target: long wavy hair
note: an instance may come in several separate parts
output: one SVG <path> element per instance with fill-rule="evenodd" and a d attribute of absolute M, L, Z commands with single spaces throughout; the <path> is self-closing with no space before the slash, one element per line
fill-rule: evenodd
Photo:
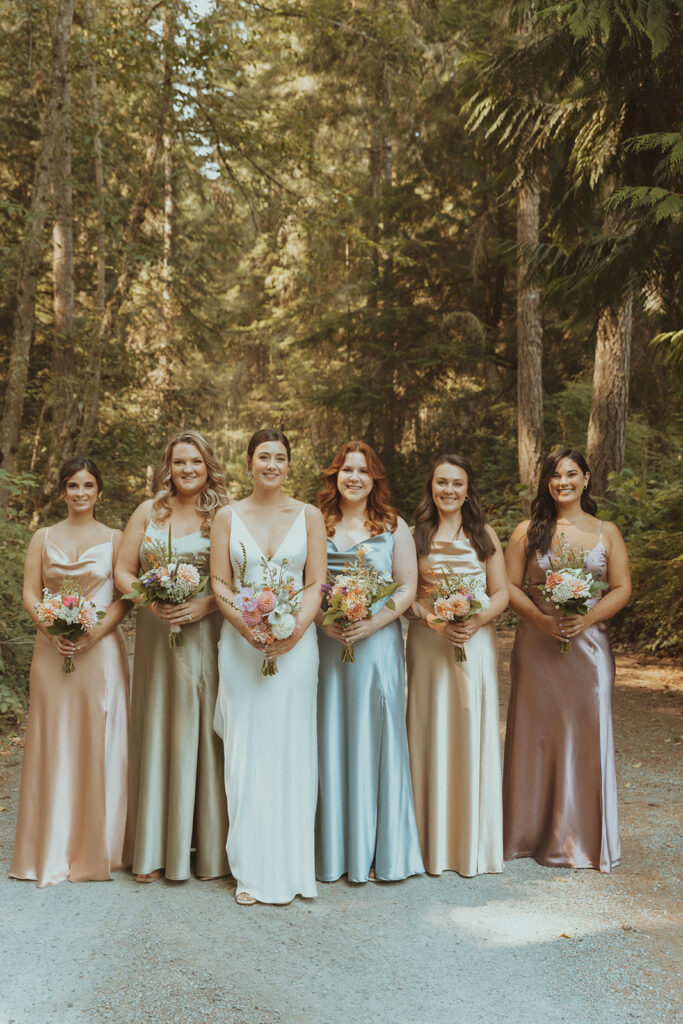
<path fill-rule="evenodd" d="M 326 482 L 318 495 L 318 505 L 325 521 L 327 535 L 332 536 L 342 517 L 337 479 L 348 453 L 360 453 L 365 457 L 367 470 L 373 481 L 373 485 L 367 499 L 365 525 L 372 537 L 387 531 L 394 533 L 398 520 L 396 509 L 391 504 L 391 494 L 387 482 L 385 469 L 377 454 L 370 445 L 363 441 L 351 440 L 341 445 L 330 464 L 322 471 Z"/>
<path fill-rule="evenodd" d="M 224 476 L 210 444 L 199 432 L 190 430 L 180 432 L 169 441 L 163 454 L 158 474 L 159 489 L 154 497 L 153 504 L 153 516 L 158 523 L 164 523 L 171 515 L 170 499 L 175 496 L 177 492 L 172 479 L 171 464 L 174 447 L 180 443 L 189 443 L 199 450 L 207 469 L 207 480 L 196 500 L 196 507 L 202 518 L 201 533 L 205 536 L 209 536 L 212 520 L 217 510 L 228 503 Z"/>
<path fill-rule="evenodd" d="M 584 456 L 580 451 L 567 447 L 560 447 L 551 452 L 547 457 L 541 469 L 537 492 L 531 507 L 531 517 L 527 535 L 528 550 L 545 553 L 550 549 L 556 526 L 557 514 L 556 504 L 550 494 L 549 484 L 557 466 L 561 460 L 567 458 L 574 462 L 585 475 L 590 472 Z M 597 511 L 597 503 L 591 495 L 591 480 L 590 475 L 587 484 L 581 495 L 581 508 L 590 515 L 595 516 Z"/>
<path fill-rule="evenodd" d="M 434 461 L 424 486 L 423 496 L 414 513 L 414 537 L 418 558 L 427 557 L 439 524 L 439 513 L 433 498 L 432 487 L 434 477 L 439 465 L 448 464 L 462 469 L 466 472 L 468 485 L 467 498 L 461 508 L 463 531 L 475 549 L 479 560 L 483 562 L 495 553 L 495 547 L 486 530 L 486 521 L 471 465 L 467 459 L 457 454 L 442 454 Z"/>

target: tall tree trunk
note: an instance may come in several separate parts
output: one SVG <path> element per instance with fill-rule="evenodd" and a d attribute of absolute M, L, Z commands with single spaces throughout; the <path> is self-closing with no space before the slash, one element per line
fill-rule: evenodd
<path fill-rule="evenodd" d="M 633 297 L 631 293 L 620 306 L 608 305 L 601 310 L 598 321 L 593 380 L 593 392 L 587 438 L 587 459 L 591 469 L 593 488 L 597 494 L 603 494 L 607 487 L 609 472 L 622 469 L 624 461 L 631 352 Z"/>
<path fill-rule="evenodd" d="M 96 232 L 96 281 L 95 310 L 96 322 L 100 323 L 104 315 L 106 295 L 106 256 L 104 172 L 103 151 L 100 127 L 99 94 L 96 64 L 93 55 L 89 51 L 89 92 L 93 141 L 93 157 L 95 184 Z M 86 453 L 95 430 L 97 405 L 100 387 L 102 358 L 102 346 L 97 335 L 91 344 L 86 371 L 86 385 L 82 395 L 83 408 L 80 431 L 76 444 L 76 453 L 81 456 Z M 94 33 L 94 21 L 91 0 L 85 0 L 86 29 L 89 43 Z"/>
<path fill-rule="evenodd" d="M 21 428 L 25 391 L 28 378 L 30 350 L 33 338 L 37 284 L 40 270 L 43 232 L 49 211 L 50 170 L 59 128 L 60 112 L 64 102 L 68 76 L 69 48 L 73 17 L 73 0 L 59 0 L 53 29 L 50 77 L 43 121 L 40 149 L 36 164 L 31 202 L 26 221 L 26 228 L 21 247 L 12 340 L 2 418 L 0 425 L 0 466 L 7 471 L 12 471 Z M 6 503 L 6 495 L 0 489 L 0 503 Z"/>
<path fill-rule="evenodd" d="M 526 248 L 539 245 L 539 215 L 540 197 L 537 185 L 523 181 L 517 193 L 517 233 L 518 255 L 517 282 L 517 398 L 518 462 L 520 481 L 528 489 L 536 488 L 542 459 L 543 429 L 542 343 L 542 330 L 540 312 L 540 295 L 536 284 L 527 280 L 528 258 Z"/>
<path fill-rule="evenodd" d="M 73 329 L 74 307 L 74 271 L 71 114 L 71 65 L 69 40 L 67 47 L 64 74 L 64 100 L 58 112 L 58 125 L 51 168 L 52 190 L 54 211 L 53 230 L 53 324 L 52 389 L 50 397 L 51 425 L 49 440 L 47 465 L 43 486 L 44 494 L 49 495 L 56 490 L 59 465 L 69 453 L 74 432 L 75 412 L 75 362 Z"/>

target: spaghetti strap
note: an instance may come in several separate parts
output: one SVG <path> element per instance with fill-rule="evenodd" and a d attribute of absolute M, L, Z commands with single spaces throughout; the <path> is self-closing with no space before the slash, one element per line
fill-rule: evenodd
<path fill-rule="evenodd" d="M 605 520 L 601 521 L 601 529 L 599 537 L 599 541 L 601 541 L 603 536 L 604 527 L 605 521 L 603 521 Z"/>

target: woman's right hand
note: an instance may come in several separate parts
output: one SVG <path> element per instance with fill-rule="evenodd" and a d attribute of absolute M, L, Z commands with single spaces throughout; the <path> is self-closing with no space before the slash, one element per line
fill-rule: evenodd
<path fill-rule="evenodd" d="M 544 633 L 562 642 L 567 639 L 560 630 L 559 620 L 552 615 L 548 615 L 540 611 L 538 615 L 534 620 L 534 625 Z"/>
<path fill-rule="evenodd" d="M 345 643 L 342 626 L 337 622 L 333 622 L 329 624 L 320 626 L 321 631 L 331 638 L 341 643 Z"/>
<path fill-rule="evenodd" d="M 454 646 L 464 646 L 458 627 L 462 624 L 439 621 L 436 616 L 430 613 L 427 617 L 427 625 L 436 632 L 449 643 Z"/>

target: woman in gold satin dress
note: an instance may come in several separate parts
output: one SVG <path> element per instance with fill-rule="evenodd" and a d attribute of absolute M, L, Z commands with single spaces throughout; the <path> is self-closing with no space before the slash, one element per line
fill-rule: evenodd
<path fill-rule="evenodd" d="M 164 873 L 167 879 L 178 881 L 191 877 L 191 851 L 195 851 L 194 871 L 202 879 L 225 876 L 229 871 L 226 853 L 227 810 L 223 779 L 222 746 L 212 727 L 218 684 L 217 647 L 221 621 L 208 581 L 199 596 L 175 606 L 158 603 L 138 609 L 131 703 L 129 812 L 127 848 L 137 882 L 154 882 Z M 209 573 L 209 533 L 214 514 L 227 502 L 223 476 L 207 441 L 196 431 L 182 431 L 167 444 L 159 474 L 160 488 L 155 498 L 143 502 L 133 514 L 124 532 L 116 575 L 118 587 L 127 594 L 140 569 L 149 569 L 149 541 L 166 542 L 170 525 L 173 545 L 182 559 L 194 563 L 202 575 Z M 170 625 L 182 626 L 184 646 L 170 649 L 168 640 Z"/>
<path fill-rule="evenodd" d="M 128 669 L 124 641 L 118 626 L 129 606 L 115 596 L 113 567 L 121 533 L 94 519 L 94 509 L 102 493 L 102 478 L 96 465 L 88 458 L 69 459 L 60 470 L 59 487 L 67 507 L 67 519 L 36 532 L 29 545 L 25 566 L 23 599 L 26 611 L 38 627 L 30 675 L 30 702 L 22 773 L 16 839 L 9 874 L 15 878 L 35 880 L 40 887 L 61 881 L 111 880 L 111 872 L 122 868 L 126 816 L 128 699 Z M 35 606 L 42 598 L 43 587 L 57 593 L 65 577 L 79 581 L 84 592 L 105 615 L 91 630 L 76 641 L 48 634 L 46 624 L 38 621 Z M 62 667 L 64 657 L 73 656 L 74 672 L 64 675 Z"/>
<path fill-rule="evenodd" d="M 508 593 L 502 549 L 494 531 L 486 524 L 470 463 L 460 455 L 444 454 L 436 460 L 426 481 L 423 497 L 415 513 L 414 537 L 418 556 L 419 577 L 417 599 L 411 611 L 407 645 L 408 696 L 407 723 L 416 818 L 425 867 L 430 875 L 451 869 L 464 876 L 503 871 L 501 777 L 495 635 L 492 622 L 508 605 Z M 430 598 L 434 568 L 441 565 L 470 577 L 478 576 L 485 582 L 491 605 L 463 623 L 437 623 Z M 455 646 L 464 647 L 467 661 L 455 662 Z"/>
<path fill-rule="evenodd" d="M 567 447 L 553 451 L 542 467 L 537 495 L 533 501 L 531 519 L 521 523 L 512 534 L 506 553 L 512 607 L 520 618 L 511 659 L 511 690 L 506 733 L 503 794 L 505 859 L 532 857 L 542 864 L 556 867 L 595 868 L 607 873 L 621 862 L 618 822 L 616 778 L 611 706 L 615 667 L 605 622 L 628 602 L 631 589 L 627 550 L 616 524 L 596 519 L 597 505 L 591 496 L 590 471 L 582 454 Z M 609 590 L 590 599 L 586 615 L 563 616 L 539 593 L 549 569 L 558 566 L 554 547 L 560 538 L 575 552 L 581 552 L 585 566 L 596 578 L 608 580 Z M 561 654 L 561 642 L 570 639 L 570 651 Z"/>

